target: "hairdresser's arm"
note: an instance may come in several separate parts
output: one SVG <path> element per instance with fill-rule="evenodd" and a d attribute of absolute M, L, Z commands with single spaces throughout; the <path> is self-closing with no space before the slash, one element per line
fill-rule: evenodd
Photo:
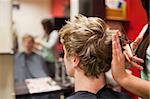
<path fill-rule="evenodd" d="M 59 37 L 58 33 L 55 29 L 54 32 L 53 30 L 51 34 L 50 34 L 48 42 L 42 41 L 41 40 L 41 45 L 49 49 L 53 48 L 57 42 Z"/>
<path fill-rule="evenodd" d="M 113 56 L 112 64 L 112 73 L 114 78 L 122 87 L 131 92 L 135 94 L 144 98 L 144 99 L 148 99 L 150 96 L 150 82 L 145 81 L 132 75 L 128 74 L 125 70 L 125 58 L 121 50 L 121 49 L 118 38 L 118 34 L 117 33 L 113 35 L 112 38 L 112 40 L 113 53 L 112 58 Z"/>

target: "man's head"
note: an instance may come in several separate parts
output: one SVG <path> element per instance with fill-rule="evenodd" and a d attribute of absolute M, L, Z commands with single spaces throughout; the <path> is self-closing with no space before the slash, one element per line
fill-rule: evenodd
<path fill-rule="evenodd" d="M 25 34 L 23 37 L 23 46 L 26 54 L 27 53 L 31 53 L 33 49 L 34 45 L 34 40 L 33 36 L 29 35 L 30 34 Z"/>
<path fill-rule="evenodd" d="M 59 30 L 61 41 L 63 45 L 65 53 L 64 57 L 65 67 L 66 65 L 67 72 L 70 76 L 74 76 L 75 71 L 80 69 L 81 70 L 82 70 L 87 77 L 95 77 L 95 78 L 99 77 L 100 74 L 105 72 L 109 70 L 111 66 L 111 55 L 112 57 L 111 50 L 111 42 L 107 40 L 106 27 L 105 22 L 99 18 L 93 17 L 86 18 L 85 16 L 80 15 L 76 16 L 74 21 L 68 21 L 66 25 L 62 27 L 60 31 Z"/>

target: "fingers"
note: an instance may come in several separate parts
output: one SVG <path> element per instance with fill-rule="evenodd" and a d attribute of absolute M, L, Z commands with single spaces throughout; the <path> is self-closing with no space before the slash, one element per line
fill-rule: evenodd
<path fill-rule="evenodd" d="M 114 34 L 117 36 L 115 36 L 117 48 L 119 50 L 118 54 L 121 55 L 122 53 L 122 51 L 120 43 L 118 36 L 119 36 L 119 31 Z"/>
<path fill-rule="evenodd" d="M 136 57 L 138 56 L 134 56 L 133 55 L 132 60 L 138 63 L 144 63 L 144 60 L 140 58 Z"/>
<path fill-rule="evenodd" d="M 139 68 L 137 69 L 143 70 L 143 67 L 138 64 L 140 63 L 144 63 L 144 60 L 135 56 L 133 58 L 132 56 L 132 61 L 129 62 L 133 65 L 133 66 Z"/>
<path fill-rule="evenodd" d="M 127 62 L 131 64 L 132 66 L 136 67 L 141 70 L 143 70 L 143 67 L 138 64 L 139 63 L 143 63 L 144 62 L 143 59 L 141 59 L 135 56 L 131 57 L 130 58 L 127 52 L 127 51 L 125 51 L 123 52 L 126 58 Z M 136 64 L 136 62 L 137 62 L 137 63 Z M 129 64 L 128 63 L 128 65 L 129 65 Z"/>
<path fill-rule="evenodd" d="M 120 56 L 122 53 L 121 47 L 119 41 L 118 37 L 119 33 L 118 31 L 115 33 L 114 34 L 112 37 L 112 41 L 114 45 L 114 47 L 113 47 L 115 51 L 114 50 L 115 55 L 114 53 L 115 57 L 114 55 L 115 59 L 116 59 L 120 60 Z"/>
<path fill-rule="evenodd" d="M 127 51 L 124 51 L 123 54 L 124 54 L 127 61 L 130 62 L 131 61 L 131 57 L 128 55 Z"/>
<path fill-rule="evenodd" d="M 113 50 L 115 59 L 119 59 L 120 51 L 119 53 L 119 49 L 118 46 L 119 48 L 118 43 L 119 42 L 117 38 L 117 33 L 115 33 L 112 37 L 113 44 L 112 42 L 113 46 Z"/>
<path fill-rule="evenodd" d="M 116 42 L 115 35 L 112 35 L 112 55 L 113 59 L 117 59 L 117 55 L 116 48 L 117 50 Z"/>
<path fill-rule="evenodd" d="M 133 57 L 134 53 L 133 53 L 132 49 L 131 49 L 129 44 L 125 44 L 127 45 L 123 47 L 130 58 Z"/>
<path fill-rule="evenodd" d="M 113 57 L 112 55 L 113 59 L 115 59 L 117 61 L 124 61 L 124 56 L 122 52 L 121 47 L 119 42 L 118 33 L 116 33 L 112 36 L 112 40 L 113 52 Z"/>
<path fill-rule="evenodd" d="M 125 71 L 125 59 L 123 54 L 122 53 L 122 52 L 118 38 L 118 34 L 116 33 L 112 35 L 112 63 L 111 61 L 112 65 L 112 66 L 111 70 L 112 68 L 112 73 L 115 78 L 117 79 L 117 77 L 122 76 L 126 74 Z"/>
<path fill-rule="evenodd" d="M 144 70 L 142 69 L 144 68 L 135 62 L 131 61 L 128 63 L 133 64 L 131 65 L 141 70 Z"/>
<path fill-rule="evenodd" d="M 131 47 L 134 51 L 136 49 L 142 40 L 142 36 L 138 36 L 135 40 L 135 41 L 131 43 Z"/>

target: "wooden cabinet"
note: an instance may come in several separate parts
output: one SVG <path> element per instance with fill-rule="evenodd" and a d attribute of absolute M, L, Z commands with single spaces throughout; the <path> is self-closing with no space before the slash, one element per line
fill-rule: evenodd
<path fill-rule="evenodd" d="M 79 13 L 80 13 L 87 16 L 94 16 L 99 17 L 106 20 L 112 20 L 121 21 L 125 21 L 127 20 L 126 7 L 126 2 L 125 2 L 119 5 L 121 6 L 117 8 L 117 7 L 115 8 L 106 6 L 106 2 L 107 4 L 106 0 L 79 0 Z M 114 0 L 110 0 L 112 1 Z"/>
<path fill-rule="evenodd" d="M 127 16 L 125 15 L 127 15 L 125 10 L 120 9 L 116 9 L 106 8 L 105 10 L 106 12 L 106 14 L 105 18 L 109 20 L 123 20 L 121 21 L 125 20 L 123 21 L 127 20 Z"/>

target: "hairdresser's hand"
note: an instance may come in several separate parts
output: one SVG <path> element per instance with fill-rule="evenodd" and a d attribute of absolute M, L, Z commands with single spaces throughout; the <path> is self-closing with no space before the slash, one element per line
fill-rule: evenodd
<path fill-rule="evenodd" d="M 141 70 L 144 70 L 142 69 L 144 68 L 137 63 L 142 63 L 145 61 L 143 59 L 139 58 L 135 55 L 134 54 L 136 50 L 142 39 L 143 38 L 139 35 L 135 40 L 135 41 L 131 43 L 131 51 L 128 44 L 123 48 L 125 49 L 123 53 L 124 53 L 125 56 L 127 61 L 126 64 L 126 65 L 130 65 L 131 63 L 131 65 L 136 67 Z M 132 50 L 132 55 L 131 53 Z"/>
<path fill-rule="evenodd" d="M 150 97 L 150 82 L 146 81 L 132 75 L 128 74 L 125 70 L 125 58 L 123 54 L 119 43 L 118 36 L 116 33 L 112 36 L 112 66 L 111 70 L 112 68 L 112 73 L 114 78 L 119 84 L 121 86 L 127 90 L 133 93 L 142 97 L 144 98 L 142 99 L 150 99 L 147 97 Z"/>
<path fill-rule="evenodd" d="M 118 81 L 119 81 L 119 79 L 124 77 L 126 75 L 125 66 L 125 57 L 123 53 L 122 54 L 122 50 L 119 42 L 118 35 L 117 31 L 114 35 L 113 33 L 112 40 L 112 66 L 111 70 L 112 68 L 112 73 L 115 80 Z"/>
<path fill-rule="evenodd" d="M 41 43 L 37 42 L 34 43 L 34 48 L 37 50 L 42 50 L 43 46 L 42 47 Z"/>
<path fill-rule="evenodd" d="M 41 44 L 42 40 L 40 38 L 36 38 L 35 41 L 37 44 Z"/>

